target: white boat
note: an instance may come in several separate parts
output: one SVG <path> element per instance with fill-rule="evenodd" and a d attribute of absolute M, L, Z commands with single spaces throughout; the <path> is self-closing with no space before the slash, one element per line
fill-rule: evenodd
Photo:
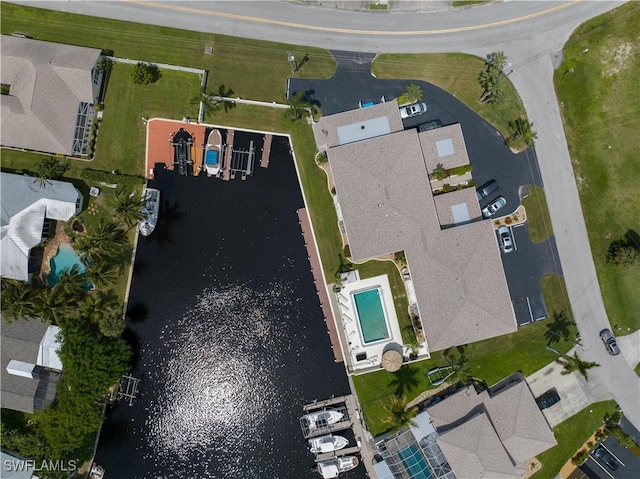
<path fill-rule="evenodd" d="M 143 192 L 143 200 L 144 206 L 142 210 L 145 216 L 138 224 L 140 233 L 144 236 L 147 236 L 153 232 L 157 223 L 159 210 L 160 198 L 160 191 L 152 188 L 145 188 Z"/>
<path fill-rule="evenodd" d="M 343 418 L 344 414 L 336 410 L 328 409 L 314 412 L 306 415 L 302 417 L 303 421 L 307 424 L 310 430 L 322 428 L 332 424 L 336 423 Z"/>
<path fill-rule="evenodd" d="M 311 452 L 315 454 L 318 453 L 327 453 L 336 451 L 342 449 L 347 446 L 348 440 L 341 436 L 335 436 L 330 434 L 310 439 L 309 438 L 309 443 Z"/>
<path fill-rule="evenodd" d="M 95 463 L 93 463 L 89 474 L 88 479 L 103 479 L 104 477 L 105 471 L 103 467 Z"/>
<path fill-rule="evenodd" d="M 321 461 L 317 463 L 317 469 L 324 479 L 330 479 L 337 478 L 339 474 L 353 469 L 358 466 L 359 462 L 356 456 L 344 456 L 342 457 L 336 457 Z"/>
<path fill-rule="evenodd" d="M 222 137 L 220 132 L 218 129 L 214 129 L 209 134 L 205 150 L 205 165 L 207 176 L 215 176 L 219 173 L 223 152 Z"/>

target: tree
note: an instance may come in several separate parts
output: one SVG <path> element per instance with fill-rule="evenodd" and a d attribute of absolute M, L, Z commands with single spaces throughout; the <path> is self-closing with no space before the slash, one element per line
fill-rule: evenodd
<path fill-rule="evenodd" d="M 481 87 L 483 88 L 483 92 L 479 100 L 482 103 L 497 103 L 502 100 L 504 85 L 504 78 L 500 73 L 492 69 L 488 69 L 488 70 L 481 72 L 478 79 Z"/>
<path fill-rule="evenodd" d="M 503 71 L 507 64 L 507 60 L 506 55 L 502 52 L 492 52 L 489 56 L 487 62 L 487 69 L 495 70 L 499 72 Z"/>
<path fill-rule="evenodd" d="M 395 433 L 402 429 L 411 425 L 415 426 L 416 424 L 414 420 L 418 412 L 417 408 L 407 408 L 407 404 L 408 402 L 406 396 L 391 395 L 389 403 L 384 405 L 384 409 L 388 412 L 388 416 L 382 419 L 383 422 L 390 425 L 392 432 Z"/>
<path fill-rule="evenodd" d="M 304 91 L 298 91 L 293 94 L 294 95 L 289 97 L 285 97 L 285 101 L 289 104 L 289 109 L 285 111 L 284 116 L 289 117 L 293 121 L 298 120 L 308 115 L 310 111 L 311 104 L 306 100 Z"/>
<path fill-rule="evenodd" d="M 98 323 L 100 332 L 105 336 L 115 338 L 120 337 L 125 328 L 125 323 L 123 319 L 120 315 L 113 313 L 102 316 Z"/>
<path fill-rule="evenodd" d="M 509 126 L 512 130 L 512 134 L 507 143 L 512 144 L 516 139 L 522 138 L 527 146 L 533 146 L 537 137 L 537 133 L 532 129 L 534 124 L 528 121 L 530 120 L 523 118 L 519 118 L 513 121 L 509 121 Z"/>
<path fill-rule="evenodd" d="M 50 184 L 49 180 L 59 178 L 63 176 L 69 165 L 68 160 L 64 160 L 54 157 L 47 157 L 41 159 L 36 163 L 35 172 L 36 177 L 33 183 L 39 183 L 42 188 L 45 188 L 47 184 Z"/>
<path fill-rule="evenodd" d="M 98 324 L 104 316 L 117 313 L 118 309 L 123 310 L 116 296 L 99 291 L 92 291 L 86 295 L 80 305 L 80 313 L 81 317 Z"/>
<path fill-rule="evenodd" d="M 119 274 L 120 264 L 110 257 L 97 257 L 89 263 L 88 268 L 85 273 L 87 278 L 95 287 L 100 288 L 113 284 L 117 279 Z"/>
<path fill-rule="evenodd" d="M 93 227 L 88 229 L 86 233 L 77 240 L 75 244 L 76 249 L 86 256 L 85 257 L 91 261 L 95 261 L 101 257 L 107 257 L 111 258 L 121 253 L 127 244 L 128 240 L 126 233 L 118 224 L 112 221 L 107 221 L 101 220 L 98 224 Z"/>
<path fill-rule="evenodd" d="M 578 355 L 576 351 L 573 356 L 568 356 L 564 355 L 555 361 L 563 366 L 563 371 L 560 373 L 563 375 L 567 375 L 577 371 L 588 381 L 588 370 L 594 367 L 600 366 L 598 363 L 594 362 L 583 361 Z"/>
<path fill-rule="evenodd" d="M 409 83 L 405 90 L 404 95 L 410 103 L 414 103 L 422 100 L 423 96 L 423 92 L 420 86 L 414 83 Z"/>
<path fill-rule="evenodd" d="M 630 268 L 637 264 L 640 260 L 640 250 L 636 247 L 628 244 L 624 244 L 616 249 L 614 254 L 612 258 L 613 263 L 619 266 L 626 268 Z"/>
<path fill-rule="evenodd" d="M 203 118 L 211 115 L 219 110 L 219 105 L 215 104 L 210 101 L 211 94 L 207 94 L 203 86 L 198 94 L 193 96 L 189 102 L 194 105 L 198 105 L 202 104 L 204 113 Z"/>
<path fill-rule="evenodd" d="M 142 62 L 138 62 L 135 66 L 131 73 L 130 77 L 133 82 L 137 84 L 147 85 L 156 81 L 160 78 L 160 72 L 157 66 L 149 64 Z"/>
<path fill-rule="evenodd" d="M 53 324 L 59 324 L 64 319 L 68 317 L 74 317 L 77 313 L 78 298 L 67 293 L 61 288 L 48 288 L 46 287 L 40 290 L 36 298 L 37 310 L 37 315 L 43 322 L 47 322 Z"/>
<path fill-rule="evenodd" d="M 140 221 L 146 218 L 147 214 L 142 210 L 145 206 L 144 201 L 134 193 L 129 194 L 124 189 L 115 194 L 113 201 L 114 209 L 119 218 L 130 228 L 137 224 Z"/>
<path fill-rule="evenodd" d="M 38 311 L 38 305 L 36 299 L 38 289 L 33 283 L 3 278 L 2 281 L 2 288 L 0 298 L 0 302 L 3 318 L 7 322 L 21 318 L 27 319 L 36 315 Z"/>

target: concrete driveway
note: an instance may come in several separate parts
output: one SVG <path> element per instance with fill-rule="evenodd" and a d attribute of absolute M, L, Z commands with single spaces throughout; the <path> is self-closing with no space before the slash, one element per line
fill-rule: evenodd
<path fill-rule="evenodd" d="M 565 376 L 561 374 L 563 367 L 559 363 L 553 362 L 526 378 L 531 390 L 536 397 L 554 387 L 558 390 L 561 401 L 542 411 L 550 425 L 554 427 L 588 406 L 592 403 L 612 399 L 612 395 L 608 390 L 606 386 L 593 372 L 599 368 L 593 368 L 589 370 L 589 380 L 587 381 L 577 371 Z M 584 350 L 580 347 L 576 347 L 567 354 L 572 356 L 577 350 L 579 357 L 584 358 Z M 594 430 L 601 422 L 601 418 L 596 418 L 597 422 L 594 426 Z"/>

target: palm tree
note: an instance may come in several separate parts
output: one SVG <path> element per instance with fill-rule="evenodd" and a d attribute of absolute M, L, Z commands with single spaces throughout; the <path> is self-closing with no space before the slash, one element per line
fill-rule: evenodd
<path fill-rule="evenodd" d="M 37 315 L 43 322 L 47 322 L 53 324 L 58 324 L 62 319 L 72 316 L 76 314 L 78 302 L 77 299 L 69 296 L 61 289 L 55 288 L 43 288 L 36 297 L 37 305 Z"/>
<path fill-rule="evenodd" d="M 513 121 L 509 121 L 509 125 L 513 132 L 507 143 L 509 144 L 512 143 L 519 138 L 522 138 L 527 146 L 533 146 L 537 137 L 537 133 L 532 130 L 533 124 L 527 119 L 523 118 L 519 118 Z"/>
<path fill-rule="evenodd" d="M 121 316 L 117 314 L 111 313 L 112 314 L 103 315 L 98 322 L 99 329 L 101 333 L 105 336 L 110 337 L 119 337 L 125 329 L 125 323 Z"/>
<path fill-rule="evenodd" d="M 414 83 L 410 83 L 406 88 L 404 94 L 406 98 L 410 103 L 414 103 L 422 100 L 423 96 L 423 92 L 420 86 Z"/>
<path fill-rule="evenodd" d="M 86 274 L 87 279 L 94 285 L 99 288 L 113 284 L 117 280 L 119 271 L 120 265 L 111 258 L 101 256 L 103 257 L 97 257 L 90 262 Z"/>
<path fill-rule="evenodd" d="M 58 277 L 58 281 L 53 288 L 61 291 L 66 296 L 70 298 L 81 298 L 87 291 L 85 287 L 86 281 L 86 274 L 80 271 L 79 265 L 75 264 L 69 270 L 63 269 Z"/>
<path fill-rule="evenodd" d="M 43 189 L 50 183 L 49 180 L 61 177 L 68 167 L 68 160 L 61 161 L 60 159 L 53 157 L 46 157 L 48 158 L 43 158 L 36 163 L 35 170 L 36 177 L 34 181 L 40 184 Z"/>
<path fill-rule="evenodd" d="M 117 298 L 113 295 L 106 294 L 97 290 L 86 295 L 82 302 L 80 304 L 80 313 L 81 317 L 96 323 L 99 323 L 103 316 L 111 314 L 116 314 L 121 306 Z"/>
<path fill-rule="evenodd" d="M 90 261 L 94 261 L 101 257 L 112 257 L 120 253 L 126 245 L 128 240 L 125 231 L 120 228 L 118 224 L 112 221 L 107 221 L 101 220 L 96 226 L 87 230 L 86 234 L 78 239 L 75 244 L 76 249 L 86 256 Z"/>
<path fill-rule="evenodd" d="M 506 55 L 502 52 L 494 52 L 489 55 L 487 69 L 494 69 L 498 71 L 498 72 L 502 72 L 505 67 L 507 63 Z"/>
<path fill-rule="evenodd" d="M 408 402 L 406 396 L 391 395 L 389 403 L 382 406 L 390 414 L 382 419 L 383 422 L 390 425 L 392 432 L 395 433 L 402 429 L 411 425 L 415 426 L 416 424 L 414 420 L 418 412 L 417 408 L 407 408 L 407 404 Z"/>
<path fill-rule="evenodd" d="M 588 381 L 588 370 L 594 367 L 600 366 L 598 363 L 585 361 L 579 358 L 579 357 L 576 351 L 573 356 L 563 356 L 555 361 L 564 366 L 561 375 L 567 375 L 577 371 Z"/>
<path fill-rule="evenodd" d="M 479 99 L 480 103 L 496 103 L 501 100 L 504 87 L 504 77 L 498 72 L 492 69 L 488 69 L 481 72 L 478 78 L 480 85 L 483 89 L 483 93 Z"/>
<path fill-rule="evenodd" d="M 35 299 L 37 292 L 37 287 L 32 283 L 22 281 L 2 278 L 2 288 L 0 296 L 0 302 L 3 319 L 8 322 L 15 319 L 32 317 L 36 316 L 37 308 L 37 303 Z"/>
<path fill-rule="evenodd" d="M 127 194 L 124 189 L 116 194 L 113 201 L 115 211 L 123 222 L 130 228 L 137 224 L 140 221 L 146 218 L 147 214 L 143 210 L 145 205 L 143 199 L 133 194 Z"/>
<path fill-rule="evenodd" d="M 289 104 L 289 109 L 285 111 L 284 115 L 289 116 L 292 121 L 298 120 L 302 118 L 308 114 L 310 110 L 311 104 L 306 100 L 305 96 L 305 92 L 301 91 L 297 91 L 290 97 L 285 97 L 285 101 Z"/>

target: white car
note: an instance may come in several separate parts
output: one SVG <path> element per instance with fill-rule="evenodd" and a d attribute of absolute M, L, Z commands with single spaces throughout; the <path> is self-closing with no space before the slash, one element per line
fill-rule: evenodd
<path fill-rule="evenodd" d="M 504 253 L 509 253 L 513 251 L 513 242 L 510 230 L 507 226 L 501 226 L 498 230 L 498 235 L 500 239 L 501 246 Z"/>
<path fill-rule="evenodd" d="M 416 103 L 406 106 L 400 108 L 401 118 L 405 119 L 425 113 L 427 109 L 426 103 L 422 102 L 420 103 Z"/>

